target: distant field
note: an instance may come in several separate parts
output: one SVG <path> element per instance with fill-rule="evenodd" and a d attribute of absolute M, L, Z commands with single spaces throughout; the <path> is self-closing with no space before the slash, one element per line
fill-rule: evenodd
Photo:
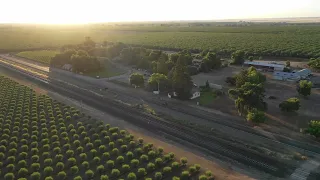
<path fill-rule="evenodd" d="M 2 40 L 0 44 L 0 51 L 55 47 L 59 47 L 66 44 L 76 44 L 82 42 L 85 36 L 89 36 L 96 42 L 110 41 L 115 42 L 123 42 L 128 44 L 143 45 L 147 47 L 164 48 L 169 50 L 186 49 L 200 50 L 207 49 L 211 49 L 222 54 L 228 55 L 236 50 L 243 50 L 252 55 L 263 56 L 298 57 L 306 58 L 315 57 L 320 57 L 320 25 L 286 25 L 281 26 L 261 25 L 237 27 L 215 26 L 189 27 L 188 26 L 168 27 L 159 25 L 149 26 L 130 25 L 124 26 L 111 26 L 103 25 L 69 26 L 37 26 L 37 28 L 31 25 L 18 25 L 11 27 L 4 25 L 0 26 L 0 37 Z"/>
<path fill-rule="evenodd" d="M 16 54 L 17 56 L 25 58 L 36 61 L 47 64 L 50 64 L 51 58 L 55 56 L 55 55 L 60 52 L 56 51 L 44 50 L 40 50 L 38 51 L 26 51 L 20 52 Z"/>

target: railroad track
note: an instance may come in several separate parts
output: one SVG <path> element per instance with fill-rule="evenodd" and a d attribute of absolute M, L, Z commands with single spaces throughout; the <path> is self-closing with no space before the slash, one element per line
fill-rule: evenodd
<path fill-rule="evenodd" d="M 161 106 L 172 110 L 192 116 L 198 118 L 202 119 L 221 125 L 251 134 L 258 136 L 266 140 L 270 141 L 274 143 L 281 144 L 291 148 L 295 148 L 297 150 L 301 152 L 306 152 L 313 155 L 320 155 L 320 148 L 316 146 L 309 144 L 302 143 L 298 141 L 291 140 L 289 141 L 282 137 L 278 137 L 277 140 L 272 139 L 256 131 L 250 127 L 239 123 L 229 118 L 233 122 L 226 121 L 226 119 L 219 118 L 217 115 L 213 116 L 213 114 L 202 110 L 196 110 L 197 112 L 193 112 L 194 110 L 190 110 L 183 108 L 179 108 L 179 106 L 172 105 L 164 106 L 162 102 L 153 98 L 146 97 L 143 99 L 147 102 Z M 132 95 L 122 91 L 120 93 L 116 91 L 109 87 L 108 92 L 115 94 L 119 94 L 123 97 L 130 99 L 137 99 L 137 97 L 132 97 Z M 43 71 L 43 73 L 47 74 L 47 72 L 41 69 L 37 69 L 33 66 L 28 66 L 26 63 L 20 64 L 31 69 L 35 69 L 39 71 Z M 95 88 L 102 89 L 106 87 L 100 87 L 96 84 L 88 81 L 85 81 L 90 84 Z M 18 64 L 20 62 L 13 61 L 14 64 Z M 95 90 L 90 92 L 98 94 Z M 44 78 L 39 77 L 41 81 Z M 6 59 L 10 62 L 11 60 Z"/>

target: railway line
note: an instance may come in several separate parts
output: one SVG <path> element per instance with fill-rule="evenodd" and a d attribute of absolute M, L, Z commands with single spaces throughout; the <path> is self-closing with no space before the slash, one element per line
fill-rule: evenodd
<path fill-rule="evenodd" d="M 41 79 L 35 75 L 27 74 L 32 79 L 36 78 L 42 85 L 49 89 L 72 98 L 76 99 L 96 108 L 127 120 L 134 124 L 145 128 L 153 132 L 164 132 L 183 140 L 196 145 L 209 151 L 234 160 L 240 163 L 260 170 L 276 176 L 283 177 L 292 172 L 295 167 L 289 164 L 280 161 L 274 158 L 266 156 L 242 147 L 236 144 L 231 144 L 223 139 L 206 135 L 186 127 L 180 126 L 174 123 L 150 115 L 116 101 L 109 97 L 107 97 L 89 90 L 68 84 L 61 85 L 63 82 L 52 79 Z M 15 67 L 10 67 L 7 65 L 3 65 L 6 67 L 16 71 Z M 25 73 L 24 71 L 18 70 L 19 73 Z"/>

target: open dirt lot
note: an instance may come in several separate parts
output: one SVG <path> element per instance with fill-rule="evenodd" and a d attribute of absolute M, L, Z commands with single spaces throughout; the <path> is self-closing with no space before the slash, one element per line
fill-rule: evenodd
<path fill-rule="evenodd" d="M 310 120 L 315 120 L 319 119 L 320 115 L 320 91 L 314 89 L 310 97 L 306 98 L 299 96 L 296 90 L 296 82 L 292 82 L 280 81 L 272 80 L 272 73 L 266 74 L 267 78 L 267 82 L 265 86 L 266 92 L 266 98 L 265 100 L 268 104 L 268 109 L 265 114 L 268 116 L 268 120 L 265 125 L 262 125 L 263 128 L 276 132 L 280 132 L 283 134 L 300 135 L 291 131 L 300 131 L 300 128 L 306 128 Z M 199 85 L 203 85 L 207 80 L 211 83 L 217 84 L 221 85 L 226 88 L 231 88 L 224 82 L 226 77 L 232 76 L 241 71 L 242 67 L 231 66 L 219 70 L 208 73 L 201 73 L 193 77 L 194 82 Z M 208 107 L 218 110 L 225 113 L 231 114 L 236 116 L 238 115 L 237 111 L 234 106 L 234 102 L 227 94 L 216 98 Z M 295 97 L 299 98 L 301 102 L 301 106 L 300 110 L 296 113 L 288 114 L 281 112 L 278 106 L 283 101 L 291 97 Z M 297 65 L 301 67 L 306 62 L 291 62 L 291 64 L 295 66 Z M 274 96 L 278 99 L 272 100 L 268 99 L 269 96 Z M 317 78 L 320 79 L 320 77 L 316 77 L 311 80 L 318 81 Z M 280 130 L 284 128 L 286 130 Z"/>

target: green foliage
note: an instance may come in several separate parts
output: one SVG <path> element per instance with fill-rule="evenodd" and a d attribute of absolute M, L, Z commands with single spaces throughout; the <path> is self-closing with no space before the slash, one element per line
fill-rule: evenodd
<path fill-rule="evenodd" d="M 161 172 L 156 172 L 154 177 L 155 179 L 156 180 L 161 180 L 162 178 L 163 177 Z"/>
<path fill-rule="evenodd" d="M 239 88 L 233 89 L 234 90 L 229 90 L 230 95 L 234 97 L 236 99 L 235 101 L 235 105 L 238 110 L 239 114 L 246 114 L 254 109 L 261 110 L 266 110 L 267 106 L 263 99 L 265 96 L 265 92 L 264 88 L 262 84 L 254 84 L 247 82 Z"/>
<path fill-rule="evenodd" d="M 140 86 L 138 87 L 143 87 L 144 85 L 144 78 L 142 74 L 137 73 L 133 73 L 132 75 L 131 73 L 129 80 L 130 80 L 130 84 L 133 85 Z"/>
<path fill-rule="evenodd" d="M 131 171 L 136 173 L 139 179 L 144 178 L 147 172 L 152 176 L 154 171 L 158 171 L 162 170 L 165 177 L 170 179 L 171 171 L 178 173 L 182 172 L 182 167 L 178 164 L 173 163 L 172 167 L 163 167 L 176 157 L 173 153 L 164 154 L 164 150 L 160 147 L 156 147 L 151 143 L 144 143 L 143 139 L 134 140 L 134 136 L 116 127 L 110 127 L 110 125 L 105 125 L 100 120 L 95 123 L 87 123 L 74 121 L 72 120 L 68 121 L 64 118 L 73 113 L 78 111 L 74 108 L 58 102 L 45 95 L 37 95 L 27 87 L 20 85 L 0 75 L 0 101 L 1 107 L 0 116 L 0 130 L 3 134 L 0 137 L 0 167 L 6 171 L 0 171 L 0 179 L 23 179 L 26 177 L 32 180 L 39 180 L 41 179 L 50 180 L 54 178 L 59 179 L 89 179 L 94 176 L 95 178 L 108 179 L 108 176 L 103 176 L 104 172 L 111 175 L 113 179 L 119 179 L 119 175 L 126 177 Z M 138 159 L 133 159 L 141 157 L 141 165 Z M 91 165 L 85 160 L 90 160 Z M 91 118 L 86 116 L 81 116 L 84 118 Z M 117 150 L 120 146 L 121 151 Z M 62 163 L 67 160 L 66 164 Z"/>
<path fill-rule="evenodd" d="M 167 90 L 169 86 L 169 82 L 167 76 L 163 74 L 157 73 L 153 73 L 148 80 L 148 85 L 151 89 L 155 91 L 159 89 L 159 90 L 163 91 Z"/>
<path fill-rule="evenodd" d="M 315 120 L 311 120 L 313 121 L 310 121 L 307 130 L 306 128 L 306 132 L 312 135 L 313 135 L 318 138 L 319 136 L 320 138 L 320 121 L 318 120 L 319 121 Z"/>
<path fill-rule="evenodd" d="M 298 93 L 304 96 L 312 95 L 311 94 L 312 82 L 310 81 L 305 80 L 301 80 L 299 83 L 299 84 L 297 88 Z"/>
<path fill-rule="evenodd" d="M 320 70 L 320 58 L 314 59 L 316 58 L 311 58 L 308 63 L 308 67 L 309 66 L 314 69 L 316 70 Z"/>
<path fill-rule="evenodd" d="M 44 50 L 40 50 L 38 51 L 25 51 L 17 53 L 16 55 L 20 57 L 26 58 L 32 60 L 33 60 L 46 64 L 50 64 L 51 59 L 57 54 L 60 52 L 56 51 Z"/>
<path fill-rule="evenodd" d="M 135 173 L 132 172 L 128 174 L 127 177 L 128 180 L 136 180 L 137 178 L 135 174 Z"/>
<path fill-rule="evenodd" d="M 172 83 L 172 88 L 175 93 L 176 91 L 177 97 L 177 98 L 182 99 L 189 99 L 190 95 L 191 97 L 191 92 L 193 85 L 192 79 L 187 70 L 187 68 L 184 62 L 184 56 L 180 55 L 175 66 L 172 71 L 172 76 L 170 77 L 169 78 Z"/>
<path fill-rule="evenodd" d="M 266 118 L 264 112 L 262 111 L 258 111 L 260 110 L 252 109 L 254 110 L 250 110 L 247 115 L 247 120 L 253 122 L 257 123 L 261 123 L 265 122 Z"/>
<path fill-rule="evenodd" d="M 290 98 L 284 101 L 279 104 L 279 109 L 280 107 L 281 111 L 290 112 L 298 111 L 300 107 L 300 100 L 297 98 Z"/>
<path fill-rule="evenodd" d="M 245 55 L 244 51 L 238 50 L 234 52 L 233 51 L 231 58 L 232 56 L 233 62 L 231 63 L 239 65 L 243 64 L 245 59 Z"/>

